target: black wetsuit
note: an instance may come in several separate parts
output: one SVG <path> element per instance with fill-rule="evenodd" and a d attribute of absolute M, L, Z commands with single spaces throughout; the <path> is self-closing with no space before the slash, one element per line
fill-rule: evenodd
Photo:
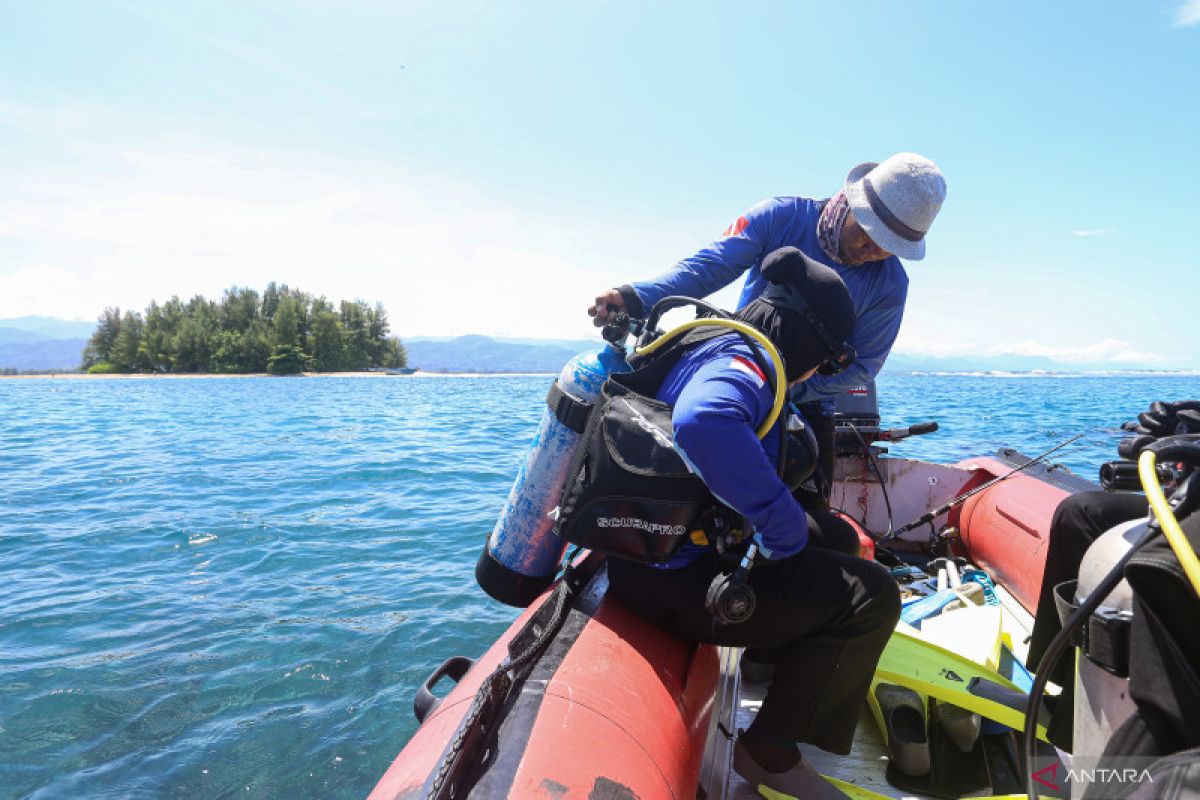
<path fill-rule="evenodd" d="M 809 543 L 799 554 L 776 561 L 759 560 L 750 572 L 750 582 L 756 593 L 757 609 L 749 620 L 739 625 L 717 625 L 703 603 L 711 579 L 727 568 L 714 552 L 705 553 L 681 569 L 663 570 L 610 558 L 609 571 L 612 594 L 641 615 L 678 636 L 708 643 L 775 650 L 777 668 L 754 725 L 773 737 L 812 744 L 833 753 L 849 754 L 857 721 L 879 657 L 899 617 L 899 599 L 895 581 L 883 566 L 846 553 L 857 551 L 858 541 L 851 528 L 827 513 L 809 514 Z"/>

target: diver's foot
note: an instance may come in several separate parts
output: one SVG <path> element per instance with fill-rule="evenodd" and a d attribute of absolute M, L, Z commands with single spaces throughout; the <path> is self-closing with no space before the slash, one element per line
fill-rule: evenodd
<path fill-rule="evenodd" d="M 740 738 L 734 748 L 733 768 L 738 774 L 752 785 L 762 796 L 771 800 L 849 800 L 848 796 L 827 781 L 801 757 L 789 768 L 780 772 L 770 771 L 756 761 Z"/>

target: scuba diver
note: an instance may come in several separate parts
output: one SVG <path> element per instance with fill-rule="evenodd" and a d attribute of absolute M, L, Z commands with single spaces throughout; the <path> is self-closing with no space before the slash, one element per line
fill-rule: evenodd
<path fill-rule="evenodd" d="M 1064 499 L 1055 511 L 1049 531 L 1046 559 L 1027 661 L 1030 669 L 1038 673 L 1048 646 L 1061 629 L 1060 613 L 1055 600 L 1055 588 L 1078 577 L 1081 563 L 1089 547 L 1105 532 L 1122 523 L 1146 517 L 1150 509 L 1143 494 L 1127 491 L 1086 491 L 1073 494 Z M 1176 435 L 1200 433 L 1200 400 L 1156 402 L 1139 415 L 1136 423 L 1126 423 L 1124 429 L 1133 434 L 1119 442 L 1118 453 L 1122 460 L 1105 466 L 1132 466 L 1140 451 L 1157 440 Z M 1063 690 L 1057 697 L 1047 699 L 1052 714 L 1047 729 L 1049 740 L 1066 751 L 1073 750 L 1074 663 L 1065 657 L 1057 662 L 1048 678 Z M 1129 488 L 1141 488 L 1135 481 Z"/>
<path fill-rule="evenodd" d="M 672 347 L 665 377 L 648 395 L 668 412 L 673 440 L 666 441 L 721 504 L 742 518 L 743 531 L 752 531 L 758 559 L 744 577 L 753 592 L 755 611 L 742 621 L 722 620 L 713 609 L 713 592 L 730 568 L 719 538 L 693 535 L 658 562 L 608 558 L 611 594 L 645 618 L 683 638 L 725 646 L 771 648 L 777 660 L 763 704 L 752 724 L 737 737 L 733 768 L 752 784 L 790 798 L 845 798 L 803 759 L 797 743 L 808 743 L 834 753 L 847 754 L 878 661 L 900 615 L 898 586 L 882 565 L 847 554 L 857 548 L 852 529 L 827 511 L 805 512 L 776 466 L 784 425 L 775 425 L 760 440 L 756 434 L 771 414 L 773 390 L 762 348 L 720 328 L 702 335 L 686 337 Z M 854 356 L 844 339 L 856 323 L 851 295 L 837 273 L 790 246 L 773 251 L 761 261 L 761 293 L 733 316 L 764 334 L 781 357 L 787 384 L 794 387 L 823 369 L 827 373 L 846 368 Z"/>
<path fill-rule="evenodd" d="M 639 318 L 666 295 L 704 298 L 747 274 L 737 306 L 743 309 L 768 287 L 761 267 L 767 254 L 786 245 L 800 249 L 808 258 L 834 269 L 848 287 L 857 319 L 847 334 L 847 341 L 857 352 L 856 362 L 838 376 L 817 376 L 792 389 L 792 398 L 815 432 L 821 447 L 820 475 L 824 478 L 825 491 L 808 502 L 826 502 L 834 464 L 834 396 L 848 389 L 871 383 L 883 365 L 897 337 L 905 307 L 908 277 L 899 259 L 920 260 L 925 256 L 925 237 L 945 198 L 946 183 L 935 162 L 914 153 L 898 153 L 879 163 L 863 162 L 849 172 L 842 190 L 826 201 L 800 197 L 773 197 L 760 202 L 731 224 L 722 237 L 653 279 L 622 286 L 598 295 L 588 312 L 597 326 L 605 325 L 613 314 L 624 312 Z"/>

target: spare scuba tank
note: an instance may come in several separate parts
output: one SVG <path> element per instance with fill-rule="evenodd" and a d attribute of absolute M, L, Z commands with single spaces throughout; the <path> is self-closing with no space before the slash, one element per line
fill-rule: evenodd
<path fill-rule="evenodd" d="M 1113 732 L 1124 723 L 1136 708 L 1130 696 L 1128 676 L 1130 623 L 1132 619 L 1133 593 L 1128 581 L 1122 580 L 1091 616 L 1083 628 L 1082 641 L 1077 642 L 1077 667 L 1074 709 L 1073 755 L 1089 759 L 1099 759 Z M 1078 581 L 1074 591 L 1074 608 L 1083 604 L 1115 565 L 1146 534 L 1147 520 L 1137 519 L 1115 526 L 1102 535 L 1088 548 L 1080 565 Z M 1084 780 L 1072 781 L 1072 797 L 1080 796 L 1088 783 Z M 1057 599 L 1061 606 L 1064 598 L 1060 595 Z M 1079 774 L 1086 777 L 1086 769 Z"/>
<path fill-rule="evenodd" d="M 565 365 L 549 391 L 547 405 L 524 462 L 517 475 L 503 509 L 476 567 L 476 582 L 495 600 L 518 607 L 527 607 L 551 584 L 565 551 L 566 543 L 555 534 L 553 513 L 558 505 L 567 470 L 577 447 L 593 403 L 599 395 L 601 386 L 610 374 L 629 371 L 623 341 L 629 330 L 630 321 L 622 313 L 615 324 L 606 326 L 603 334 L 607 342 L 602 349 L 578 354 Z"/>

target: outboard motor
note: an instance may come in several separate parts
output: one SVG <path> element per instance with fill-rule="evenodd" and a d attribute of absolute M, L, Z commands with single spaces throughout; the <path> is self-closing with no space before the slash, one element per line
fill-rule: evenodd
<path fill-rule="evenodd" d="M 1130 696 L 1128 676 L 1130 628 L 1132 618 L 1133 592 L 1128 582 L 1123 579 L 1089 618 L 1077 647 L 1077 667 L 1074 714 L 1073 755 L 1096 763 L 1113 733 L 1134 713 L 1135 705 Z M 1088 549 L 1081 563 L 1074 599 L 1074 607 L 1081 605 L 1117 563 L 1145 534 L 1148 521 L 1141 519 L 1120 524 L 1100 536 Z M 1086 768 L 1072 784 L 1072 798 L 1081 798 L 1088 785 Z M 1055 599 L 1063 606 L 1062 596 Z"/>
<path fill-rule="evenodd" d="M 837 455 L 862 455 L 860 435 L 871 441 L 880 431 L 881 418 L 878 408 L 876 384 L 872 378 L 863 384 L 847 389 L 835 397 L 835 410 L 834 419 Z M 857 429 L 858 435 L 852 430 L 851 426 Z"/>
<path fill-rule="evenodd" d="M 577 447 L 593 402 L 599 395 L 601 386 L 610 374 L 629 371 L 623 341 L 629 330 L 629 320 L 623 319 L 603 329 L 607 344 L 599 350 L 578 354 L 566 364 L 549 391 L 546 409 L 524 462 L 517 475 L 504 507 L 476 567 L 476 581 L 492 598 L 509 605 L 526 608 L 552 583 L 567 544 L 555 534 L 553 513 L 558 505 L 567 470 Z"/>

